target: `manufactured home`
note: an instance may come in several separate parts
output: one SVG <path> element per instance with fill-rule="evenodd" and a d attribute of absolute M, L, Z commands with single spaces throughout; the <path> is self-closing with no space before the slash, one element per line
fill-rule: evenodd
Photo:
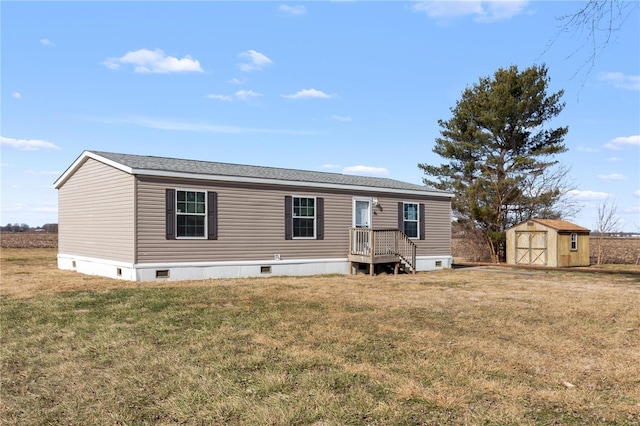
<path fill-rule="evenodd" d="M 93 151 L 84 151 L 55 182 L 59 201 L 59 241 L 58 268 L 132 281 L 174 280 L 281 275 L 348 274 L 361 270 L 374 274 L 384 266 L 394 271 L 427 271 L 451 266 L 451 193 L 391 179 L 288 169 Z"/>
<path fill-rule="evenodd" d="M 543 219 L 531 219 L 506 230 L 507 254 L 507 264 L 514 264 L 557 267 L 590 266 L 589 247 L 590 230 L 581 226 L 563 220 Z"/>

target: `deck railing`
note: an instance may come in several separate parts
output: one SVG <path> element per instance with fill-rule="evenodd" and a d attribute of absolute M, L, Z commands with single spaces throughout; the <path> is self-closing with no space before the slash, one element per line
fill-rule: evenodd
<path fill-rule="evenodd" d="M 372 264 L 395 261 L 402 261 L 415 273 L 416 261 L 416 246 L 409 237 L 398 229 L 392 228 L 386 229 L 350 228 L 350 258 L 359 257 L 363 262 Z"/>

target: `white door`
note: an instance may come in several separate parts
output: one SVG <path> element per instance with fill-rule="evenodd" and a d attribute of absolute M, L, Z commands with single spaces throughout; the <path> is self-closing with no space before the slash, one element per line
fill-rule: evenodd
<path fill-rule="evenodd" d="M 354 199 L 354 228 L 371 228 L 371 200 L 363 199 Z"/>
<path fill-rule="evenodd" d="M 353 206 L 353 227 L 363 229 L 363 231 L 357 231 L 353 234 L 351 251 L 353 254 L 357 254 L 369 257 L 371 248 L 369 242 L 370 239 L 368 231 L 364 231 L 364 229 L 371 228 L 371 215 L 372 211 L 371 206 L 372 203 L 370 199 L 354 199 Z"/>

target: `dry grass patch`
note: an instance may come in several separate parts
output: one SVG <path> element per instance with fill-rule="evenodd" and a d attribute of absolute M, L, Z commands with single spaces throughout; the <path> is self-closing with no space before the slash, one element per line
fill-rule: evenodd
<path fill-rule="evenodd" d="M 195 281 L 174 283 L 130 283 L 55 270 L 55 251 L 2 250 L 2 325 L 0 414 L 3 424 L 308 424 L 325 425 L 366 424 L 640 424 L 640 285 L 637 276 L 505 271 L 452 270 L 401 276 L 342 276 Z"/>

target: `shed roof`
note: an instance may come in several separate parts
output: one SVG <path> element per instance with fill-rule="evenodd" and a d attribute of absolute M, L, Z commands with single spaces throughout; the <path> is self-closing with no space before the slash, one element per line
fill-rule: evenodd
<path fill-rule="evenodd" d="M 100 151 L 84 151 L 80 157 L 55 181 L 54 186 L 58 188 L 85 162 L 90 158 L 103 162 L 131 174 L 218 180 L 284 184 L 299 186 L 306 186 L 365 189 L 392 192 L 411 193 L 453 198 L 452 193 L 420 185 L 386 178 L 348 175 L 343 174 L 227 163 L 162 157 L 115 153 Z"/>
<path fill-rule="evenodd" d="M 562 220 L 550 219 L 530 219 L 539 223 L 556 230 L 561 231 L 573 231 L 590 232 L 590 230 L 588 229 L 570 222 Z"/>

